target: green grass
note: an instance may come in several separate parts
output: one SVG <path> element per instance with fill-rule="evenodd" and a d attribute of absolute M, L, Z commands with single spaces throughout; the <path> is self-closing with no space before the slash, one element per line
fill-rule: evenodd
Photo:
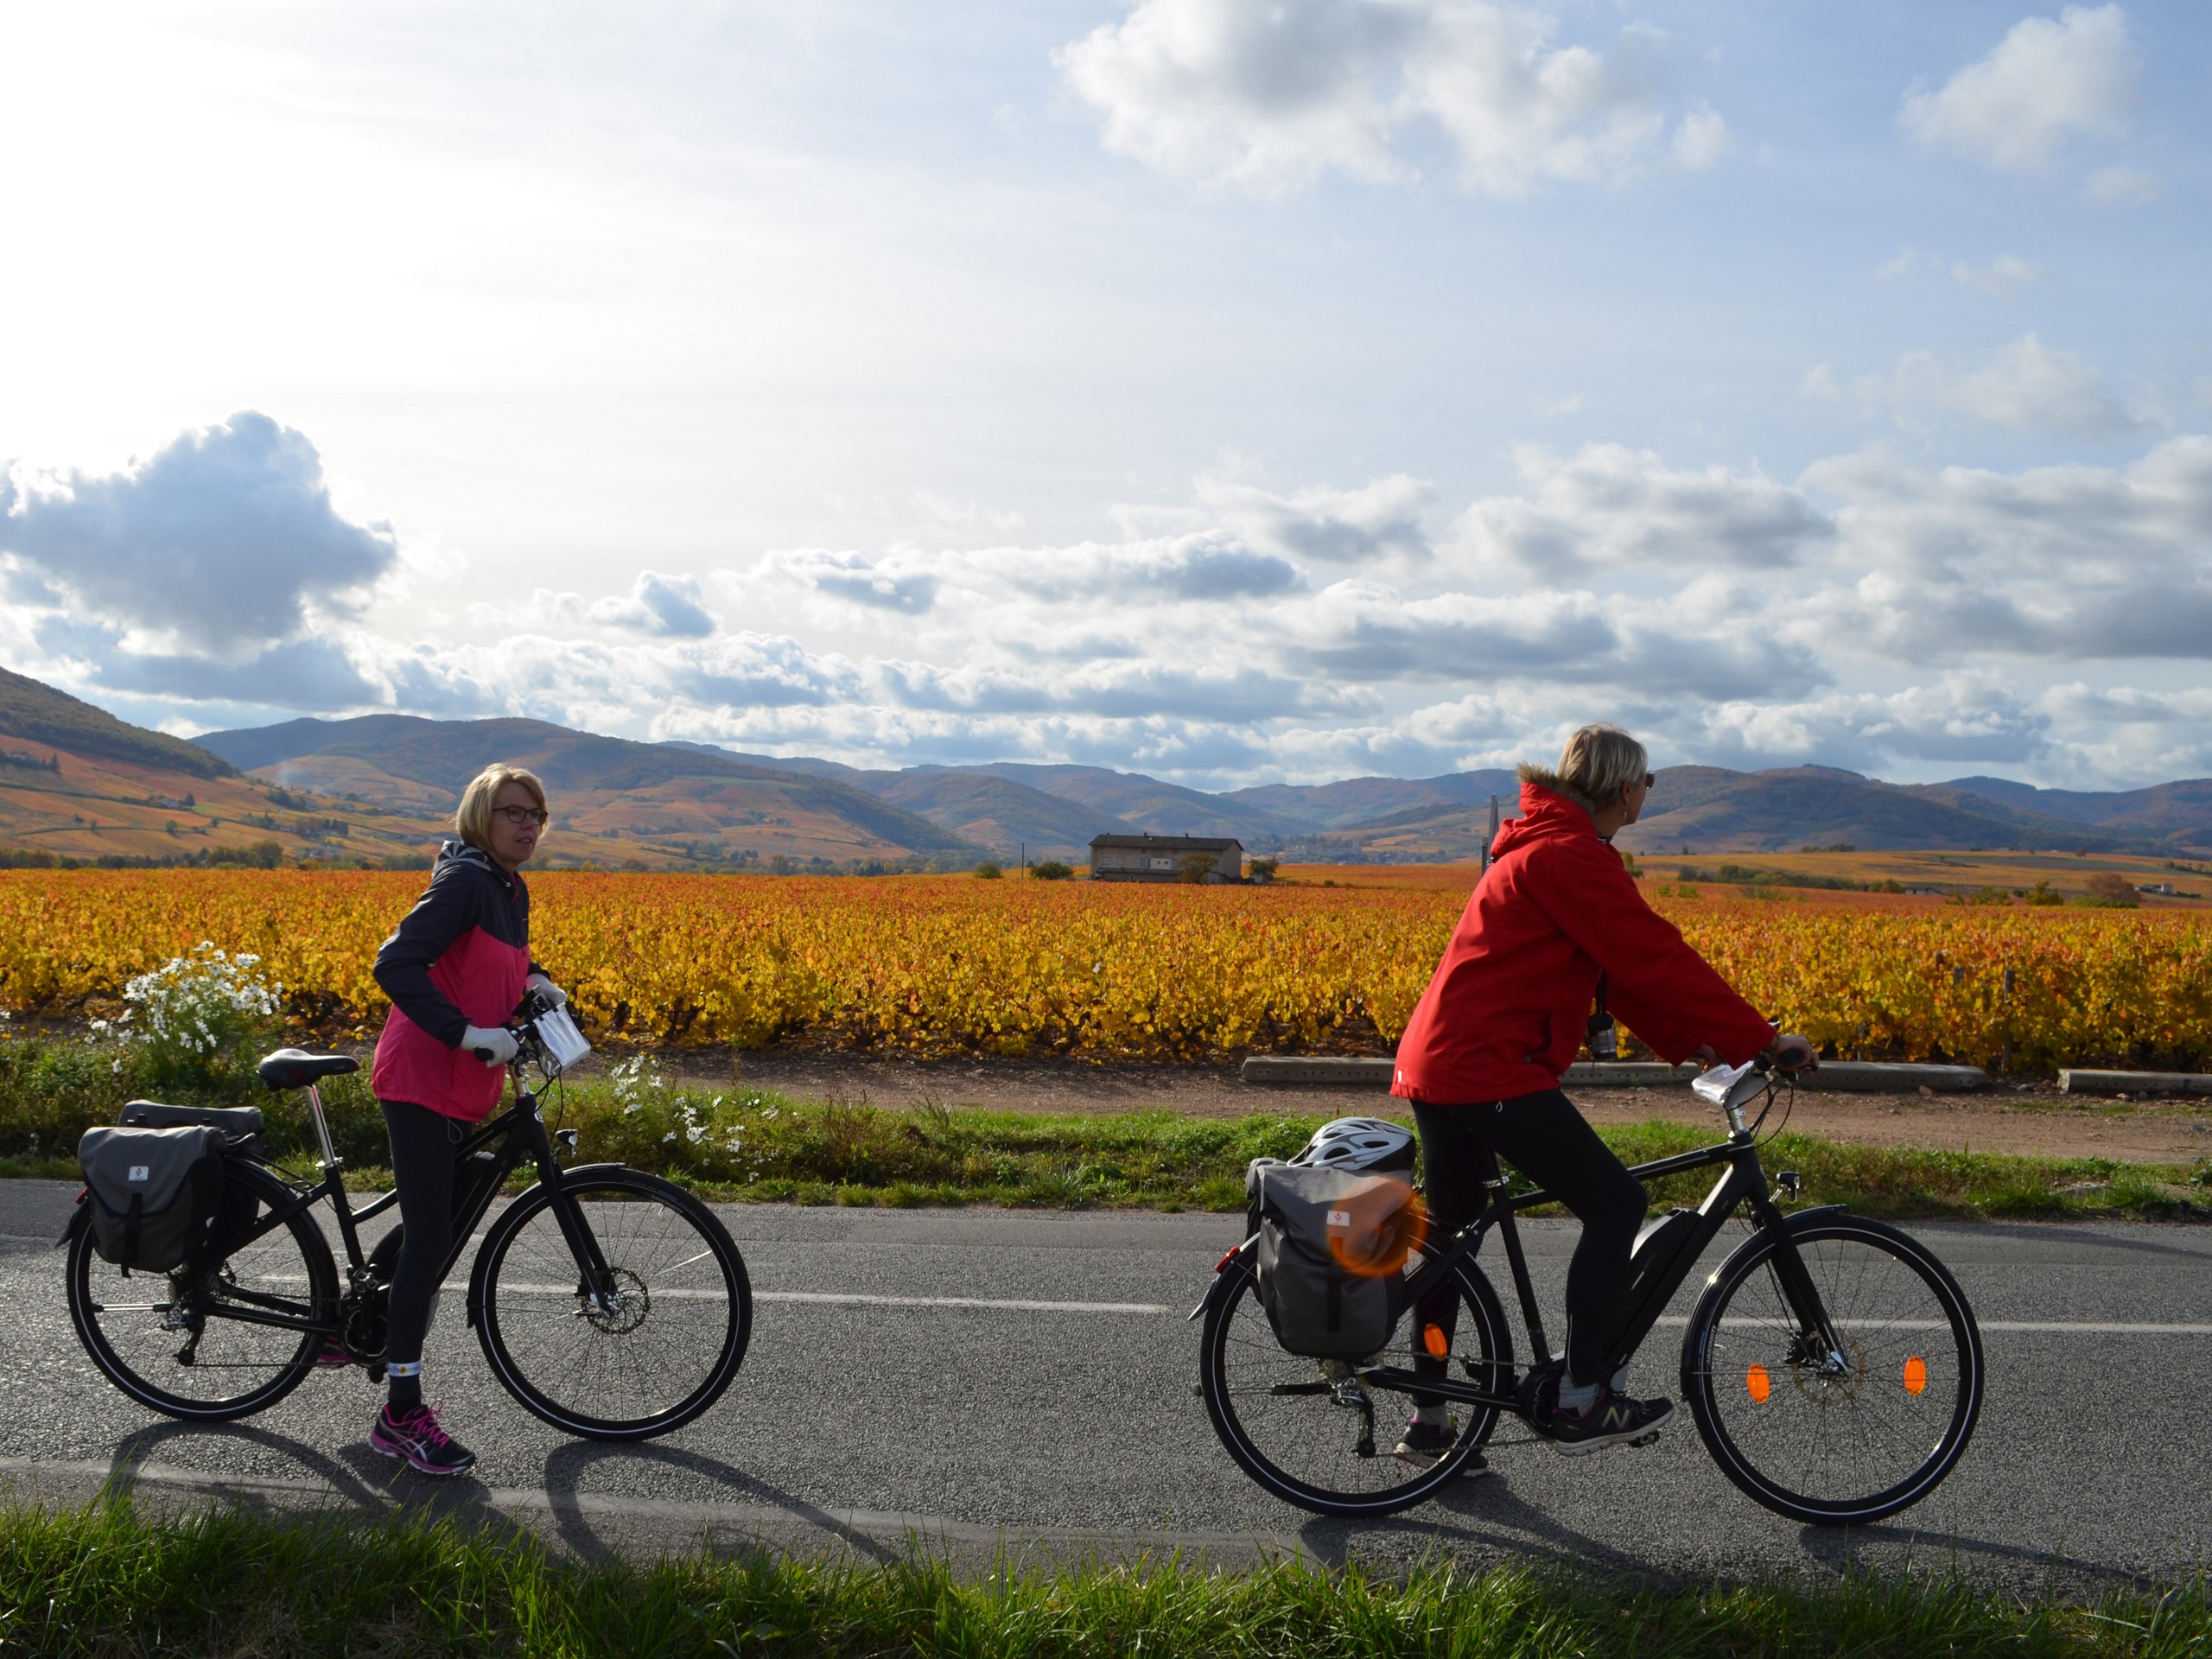
<path fill-rule="evenodd" d="M 743 1085 L 719 1089 L 669 1084 L 640 1060 L 568 1088 L 547 1116 L 578 1131 L 584 1160 L 621 1162 L 665 1174 L 715 1199 L 906 1207 L 980 1203 L 1025 1207 L 1236 1210 L 1243 1206 L 1243 1170 L 1252 1157 L 1293 1154 L 1321 1120 L 1266 1113 L 1235 1120 L 1192 1118 L 1165 1111 L 1093 1116 L 992 1112 L 928 1105 L 890 1111 L 855 1101 L 800 1102 Z M 1785 1133 L 1764 1153 L 1769 1172 L 1800 1171 L 1806 1200 L 1887 1217 L 2081 1217 L 2120 1216 L 2199 1219 L 2212 1162 L 2166 1166 L 1847 1146 Z M 118 1107 L 143 1088 L 111 1047 L 21 1039 L 0 1044 L 0 1176 L 72 1177 L 75 1141 L 87 1126 L 114 1122 Z M 363 1076 L 332 1079 L 323 1092 L 338 1147 L 358 1180 L 372 1180 L 386 1160 L 384 1123 Z M 1656 1121 L 1600 1132 L 1627 1162 L 1645 1161 L 1713 1142 L 1719 1132 Z M 245 1096 L 264 1106 L 274 1148 L 298 1158 L 309 1144 L 302 1097 L 256 1092 Z M 1655 1185 L 1656 1204 L 1694 1202 L 1714 1177 L 1702 1171 Z"/>
<path fill-rule="evenodd" d="M 2212 1640 L 2212 1614 L 2202 1586 L 2082 1605 L 2021 1600 L 1946 1579 L 1854 1577 L 1821 1585 L 1642 1586 L 1564 1571 L 1418 1569 L 1403 1580 L 1284 1566 L 1235 1576 L 1168 1560 L 1146 1569 L 1044 1574 L 1003 1571 L 968 1579 L 925 1559 L 885 1566 L 823 1565 L 756 1557 L 575 1564 L 550 1557 L 538 1547 L 420 1521 L 284 1522 L 226 1511 L 164 1522 L 115 1501 L 53 1516 L 25 1508 L 0 1512 L 0 1655 L 86 1656 L 957 1656 L 958 1659 L 1105 1655 L 1487 1659 L 1891 1656 L 1894 1659 L 2199 1655 Z"/>

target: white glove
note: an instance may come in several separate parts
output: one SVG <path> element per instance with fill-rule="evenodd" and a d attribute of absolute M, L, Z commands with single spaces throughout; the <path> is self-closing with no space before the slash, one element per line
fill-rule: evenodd
<path fill-rule="evenodd" d="M 541 973 L 530 975 L 526 981 L 526 989 L 537 991 L 551 1001 L 556 1007 L 566 1007 L 569 1001 L 568 994 L 548 976 Z"/>
<path fill-rule="evenodd" d="M 518 1045 L 514 1036 L 504 1028 L 482 1028 L 473 1026 L 466 1027 L 461 1046 L 461 1049 L 494 1067 L 503 1066 L 512 1061 L 518 1052 Z M 489 1052 L 490 1058 L 485 1058 L 485 1051 Z"/>

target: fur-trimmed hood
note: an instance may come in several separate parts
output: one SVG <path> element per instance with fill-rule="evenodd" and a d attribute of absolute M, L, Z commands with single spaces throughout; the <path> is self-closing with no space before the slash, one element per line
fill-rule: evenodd
<path fill-rule="evenodd" d="M 1524 785 L 1534 785 L 1580 807 L 1594 818 L 1599 810 L 1598 804 L 1582 791 L 1567 782 L 1556 772 L 1532 762 L 1522 762 L 1516 768 L 1517 779 Z"/>

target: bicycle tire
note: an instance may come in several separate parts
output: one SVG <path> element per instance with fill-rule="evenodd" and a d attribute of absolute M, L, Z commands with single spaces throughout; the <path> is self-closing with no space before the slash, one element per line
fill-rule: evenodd
<path fill-rule="evenodd" d="M 1497 1421 L 1497 1408 L 1455 1406 L 1460 1438 L 1444 1457 L 1425 1469 L 1397 1460 L 1379 1440 L 1362 1453 L 1359 1416 L 1370 1437 L 1382 1431 L 1316 1387 L 1319 1363 L 1282 1351 L 1257 1299 L 1256 1283 L 1242 1257 L 1224 1269 L 1239 1281 L 1210 1306 L 1202 1335 L 1200 1390 L 1217 1434 L 1236 1463 L 1260 1485 L 1289 1503 L 1326 1516 L 1357 1518 L 1385 1516 L 1423 1502 L 1459 1476 L 1488 1440 Z M 1458 1303 L 1452 1356 L 1465 1375 L 1503 1393 L 1512 1363 L 1511 1332 L 1491 1282 L 1471 1259 L 1456 1269 L 1451 1280 Z M 1392 1332 L 1391 1348 L 1412 1352 L 1420 1319 L 1408 1306 Z M 1412 1402 L 1394 1391 L 1378 1390 L 1372 1395 L 1376 1408 Z M 1260 1401 L 1281 1402 L 1262 1411 Z"/>
<path fill-rule="evenodd" d="M 94 1251 L 90 1225 L 75 1224 L 65 1268 L 69 1312 L 79 1339 L 99 1371 L 124 1395 L 157 1412 L 188 1421 L 231 1421 L 259 1412 L 286 1396 L 312 1372 L 322 1336 L 221 1317 L 226 1300 L 243 1306 L 245 1296 L 272 1311 L 328 1320 L 334 1318 L 339 1295 L 335 1263 L 310 1210 L 302 1210 L 238 1252 L 197 1268 L 170 1274 L 140 1271 L 128 1278 Z M 253 1217 L 296 1198 L 295 1190 L 259 1166 L 236 1160 L 225 1161 L 223 1215 Z M 171 1323 L 180 1294 L 202 1303 L 196 1342 L 191 1326 Z M 207 1389 L 185 1391 L 184 1383 L 210 1378 Z M 245 1385 L 229 1393 L 216 1392 L 235 1382 Z"/>
<path fill-rule="evenodd" d="M 721 1222 L 696 1198 L 662 1179 L 619 1165 L 568 1173 L 562 1189 L 576 1201 L 624 1294 L 613 1309 L 592 1306 L 583 1293 L 573 1254 L 559 1228 L 550 1190 L 540 1185 L 519 1198 L 492 1227 L 481 1248 L 472 1296 L 480 1342 L 495 1376 L 524 1408 L 563 1433 L 599 1440 L 641 1440 L 671 1432 L 709 1409 L 729 1385 L 742 1362 L 752 1327 L 752 1295 L 741 1255 Z M 628 1391 L 635 1408 L 612 1414 L 605 1408 Z M 667 1374 L 657 1383 L 645 1372 L 656 1365 Z"/>
<path fill-rule="evenodd" d="M 1701 1439 L 1728 1478 L 1762 1505 L 1794 1520 L 1817 1525 L 1863 1524 L 1897 1512 L 1926 1497 L 1950 1472 L 1972 1438 L 1986 1379 L 1980 1332 L 1964 1294 L 1947 1268 L 1916 1239 L 1882 1223 L 1832 1212 L 1792 1218 L 1786 1230 L 1821 1293 L 1846 1354 L 1842 1370 L 1823 1368 L 1804 1353 L 1772 1262 L 1782 1241 L 1763 1232 L 1722 1264 L 1692 1313 L 1682 1348 L 1682 1387 Z"/>

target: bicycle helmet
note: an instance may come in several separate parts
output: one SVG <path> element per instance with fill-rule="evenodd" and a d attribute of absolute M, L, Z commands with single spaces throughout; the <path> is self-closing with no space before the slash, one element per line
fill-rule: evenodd
<path fill-rule="evenodd" d="M 1348 1117 L 1332 1121 L 1320 1128 L 1290 1162 L 1297 1166 L 1332 1167 L 1350 1171 L 1380 1170 L 1410 1172 L 1414 1161 L 1415 1139 L 1411 1131 L 1397 1122 L 1370 1117 Z"/>

